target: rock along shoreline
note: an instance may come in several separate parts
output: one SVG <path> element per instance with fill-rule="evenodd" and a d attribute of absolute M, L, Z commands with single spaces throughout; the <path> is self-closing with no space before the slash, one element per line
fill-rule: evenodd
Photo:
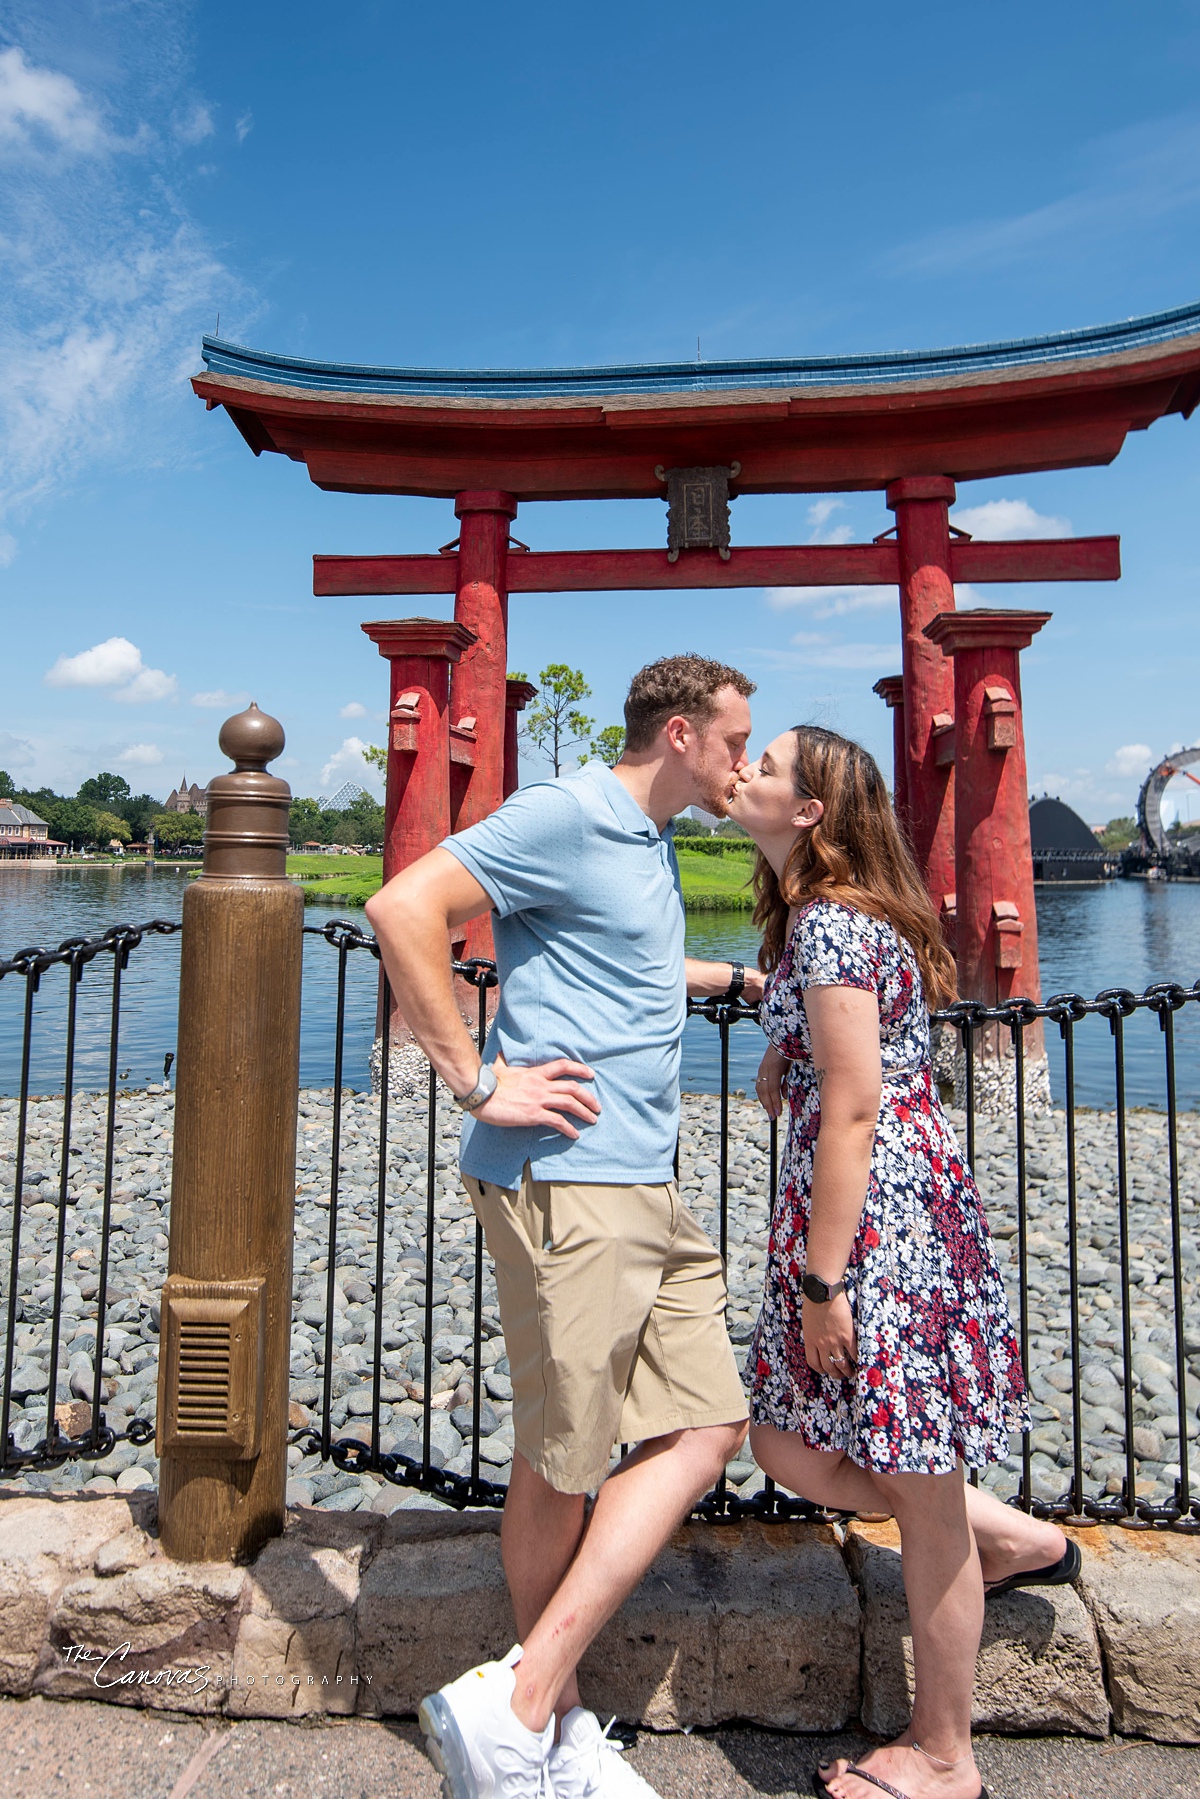
<path fill-rule="evenodd" d="M 155 1417 L 159 1294 L 167 1263 L 173 1093 L 153 1086 L 119 1095 L 103 1384 L 108 1423 L 121 1432 L 131 1418 Z M 503 1485 L 512 1454 L 511 1388 L 492 1282 L 485 1261 L 480 1366 L 473 1368 L 475 1222 L 457 1173 L 458 1112 L 439 1104 L 435 1156 L 433 1460 L 454 1472 L 469 1472 L 470 1411 L 477 1379 L 481 1393 L 481 1473 Z M 1175 1366 L 1175 1317 L 1165 1115 L 1134 1111 L 1127 1120 L 1134 1438 L 1139 1497 L 1166 1500 L 1179 1473 L 1181 1442 Z M 1088 1491 L 1097 1496 L 1119 1492 L 1125 1464 L 1116 1137 L 1112 1113 L 1079 1111 L 1077 1117 L 1081 1420 Z M 1068 1484 L 1071 1444 L 1065 1118 L 1059 1111 L 1027 1121 L 1029 1373 L 1033 1401 L 1032 1466 L 1035 1496 L 1056 1498 Z M 384 1256 L 382 1448 L 418 1454 L 423 1390 L 427 1121 L 424 1096 L 390 1100 Z M 338 1435 L 368 1436 L 374 1340 L 379 1101 L 367 1093 L 343 1093 L 338 1229 L 334 1247 L 333 1424 Z M 22 1203 L 11 1427 L 18 1448 L 29 1448 L 46 1434 L 62 1099 L 30 1101 Z M 87 1427 L 92 1388 L 106 1106 L 103 1094 L 79 1094 L 73 1107 L 62 1310 L 63 1345 L 53 1399 L 63 1428 L 75 1435 Z M 333 1092 L 308 1088 L 299 1099 L 292 1364 L 292 1429 L 317 1421 L 324 1369 Z M 769 1132 L 760 1108 L 737 1093 L 729 1098 L 729 1329 L 738 1350 L 750 1340 L 761 1288 L 768 1228 Z M 1195 1462 L 1200 1423 L 1200 1284 L 1197 1279 L 1200 1202 L 1200 1114 L 1179 1115 L 1182 1290 L 1177 1298 L 1187 1363 L 1184 1430 Z M 1017 1311 L 1017 1172 L 1012 1120 L 979 1120 L 975 1170 Z M 439 1503 L 370 1475 L 342 1471 L 291 1448 L 289 1500 L 337 1511 L 434 1507 Z M 681 1192 L 715 1240 L 718 1230 L 720 1100 L 714 1095 L 683 1095 L 680 1155 Z M 154 1447 L 122 1441 L 103 1459 L 26 1472 L 2 1485 L 31 1492 L 128 1492 L 157 1483 Z M 18 1102 L 0 1099 L 0 1244 L 8 1282 Z M 1021 1463 L 1019 1439 L 1007 1461 L 981 1477 L 1002 1495 L 1014 1491 Z M 763 1481 L 745 1451 L 729 1470 L 730 1484 L 748 1497 Z"/>

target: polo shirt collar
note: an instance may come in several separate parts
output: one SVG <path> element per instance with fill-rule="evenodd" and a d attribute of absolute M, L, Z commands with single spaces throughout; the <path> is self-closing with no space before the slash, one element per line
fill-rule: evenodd
<path fill-rule="evenodd" d="M 632 833 L 655 839 L 671 840 L 674 830 L 673 821 L 669 821 L 661 832 L 611 769 L 603 763 L 590 764 L 611 808 L 622 826 Z"/>

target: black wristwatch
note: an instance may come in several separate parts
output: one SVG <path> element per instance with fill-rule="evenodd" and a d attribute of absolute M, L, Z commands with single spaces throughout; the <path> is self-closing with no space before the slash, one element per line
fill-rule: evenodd
<path fill-rule="evenodd" d="M 826 1282 L 816 1275 L 806 1272 L 801 1281 L 802 1292 L 807 1298 L 815 1303 L 822 1304 L 828 1303 L 835 1296 L 845 1291 L 844 1279 L 832 1284 Z"/>
<path fill-rule="evenodd" d="M 731 1004 L 736 1003 L 743 993 L 745 985 L 745 968 L 742 962 L 733 959 L 731 963 L 732 974 L 728 989 L 719 997 L 718 1004 Z"/>

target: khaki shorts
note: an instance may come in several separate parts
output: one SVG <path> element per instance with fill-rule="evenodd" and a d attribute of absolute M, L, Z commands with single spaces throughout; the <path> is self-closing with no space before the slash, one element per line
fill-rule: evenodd
<path fill-rule="evenodd" d="M 641 1442 L 683 1429 L 743 1421 L 748 1409 L 725 1325 L 726 1285 L 720 1256 L 670 1183 L 655 1185 L 587 1185 L 534 1181 L 527 1163 L 520 1193 L 463 1176 L 494 1262 L 500 1313 L 511 1371 L 515 1449 L 558 1491 L 574 1494 L 595 1491 L 606 1473 L 613 1444 Z"/>

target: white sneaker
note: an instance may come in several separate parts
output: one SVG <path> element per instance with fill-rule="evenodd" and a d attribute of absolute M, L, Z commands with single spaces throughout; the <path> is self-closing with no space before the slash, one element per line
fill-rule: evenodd
<path fill-rule="evenodd" d="M 554 1799 L 634 1799 L 638 1795 L 653 1795 L 655 1790 L 631 1767 L 622 1760 L 623 1747 L 608 1736 L 613 1720 L 603 1732 L 594 1713 L 576 1706 L 562 1720 L 560 1741 L 551 1751 L 548 1764 L 550 1789 Z"/>
<path fill-rule="evenodd" d="M 547 1760 L 554 1736 L 553 1717 L 540 1734 L 526 1728 L 510 1707 L 515 1684 L 514 1666 L 521 1659 L 522 1649 L 516 1645 L 502 1661 L 482 1664 L 423 1700 L 418 1714 L 432 1764 L 443 1774 L 443 1799 L 542 1799 L 548 1791 Z"/>

